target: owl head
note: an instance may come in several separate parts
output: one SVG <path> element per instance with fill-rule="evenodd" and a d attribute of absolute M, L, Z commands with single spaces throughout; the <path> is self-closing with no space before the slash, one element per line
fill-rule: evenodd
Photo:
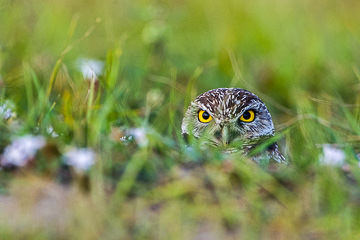
<path fill-rule="evenodd" d="M 191 135 L 197 138 L 203 138 L 215 145 L 228 145 L 234 142 L 241 142 L 245 144 L 253 143 L 265 139 L 274 135 L 274 127 L 270 113 L 264 103 L 254 94 L 246 90 L 238 88 L 218 88 L 206 92 L 200 95 L 191 103 L 186 112 L 182 122 L 182 134 L 185 136 Z"/>

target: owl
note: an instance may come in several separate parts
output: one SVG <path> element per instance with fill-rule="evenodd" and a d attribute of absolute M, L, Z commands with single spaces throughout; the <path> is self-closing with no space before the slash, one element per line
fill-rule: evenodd
<path fill-rule="evenodd" d="M 228 152 L 240 151 L 244 154 L 250 156 L 254 161 L 259 162 L 264 160 L 287 164 L 286 160 L 279 150 L 277 144 L 273 143 L 264 150 L 259 153 L 258 151 L 252 151 L 259 145 L 274 135 L 275 131 L 271 116 L 265 104 L 261 101 L 259 97 L 249 91 L 238 88 L 218 88 L 206 92 L 198 96 L 189 106 L 183 118 L 181 127 L 183 136 L 187 139 L 189 135 L 202 140 L 207 144 L 219 147 Z"/>

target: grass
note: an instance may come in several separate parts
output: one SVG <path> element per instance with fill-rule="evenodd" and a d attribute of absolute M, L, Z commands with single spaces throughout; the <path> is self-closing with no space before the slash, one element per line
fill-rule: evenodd
<path fill-rule="evenodd" d="M 9 101 L 14 103 L 17 116 L 0 123 L 0 154 L 16 136 L 31 134 L 46 136 L 48 145 L 35 156 L 35 164 L 16 171 L 0 171 L 0 236 L 7 239 L 360 239 L 360 171 L 355 154 L 359 151 L 360 29 L 359 3 L 355 1 L 253 1 L 228 0 L 215 2 L 192 1 L 68 1 L 16 1 L 0 0 L 0 102 Z M 180 134 L 181 118 L 189 102 L 200 93 L 216 87 L 238 87 L 251 90 L 263 99 L 272 114 L 283 151 L 292 164 L 272 173 L 239 155 L 225 155 L 215 149 L 204 152 L 195 147 L 189 152 Z M 72 172 L 71 184 L 61 184 L 61 163 L 69 147 L 90 148 L 96 153 L 97 161 L 90 171 L 83 173 Z M 323 144 L 337 144 L 345 150 L 347 168 L 320 165 Z M 104 70 L 97 82 L 83 79 L 77 62 L 80 58 L 94 58 L 104 62 Z M 130 129 L 141 129 L 146 132 L 147 142 L 130 141 L 127 145 L 119 139 Z M 48 130 L 50 125 L 59 136 L 53 138 Z M 182 170 L 184 165 L 196 165 L 188 171 Z"/>

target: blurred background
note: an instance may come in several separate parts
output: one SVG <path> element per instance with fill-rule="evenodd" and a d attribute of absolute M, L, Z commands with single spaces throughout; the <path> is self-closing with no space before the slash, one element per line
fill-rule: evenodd
<path fill-rule="evenodd" d="M 1 217 L 0 232 L 9 239 L 29 238 L 40 239 L 139 239 L 298 239 L 358 239 L 360 235 L 360 204 L 358 151 L 360 106 L 360 2 L 353 0 L 340 1 L 276 0 L 225 0 L 221 1 L 181 0 L 167 1 L 127 0 L 79 1 L 0 0 L 0 113 L 8 108 L 9 117 L 4 117 L 0 127 L 0 151 L 4 163 L 10 147 L 18 137 L 26 135 L 43 136 L 34 153 L 22 158 L 33 163 L 13 172 L 0 170 L 0 208 L 9 212 Z M 278 131 L 282 150 L 292 165 L 280 172 L 270 173 L 249 162 L 245 164 L 215 151 L 204 157 L 202 152 L 186 153 L 180 133 L 182 116 L 190 101 L 202 92 L 219 87 L 236 87 L 248 89 L 258 95 L 268 106 Z M 73 169 L 64 169 L 73 148 L 80 148 L 98 160 L 91 170 L 81 164 L 80 173 Z M 184 176 L 178 168 L 180 164 L 205 158 L 205 166 Z"/>
<path fill-rule="evenodd" d="M 359 57 L 358 3 L 354 1 L 329 1 L 318 3 L 307 1 L 269 1 L 224 1 L 217 3 L 198 1 L 107 1 L 103 2 L 33 1 L 1 1 L 1 64 L 2 78 L 8 85 L 8 94 L 13 94 L 12 90 L 21 95 L 18 87 L 22 85 L 21 76 L 25 65 L 29 65 L 36 73 L 40 81 L 48 81 L 57 60 L 62 57 L 61 72 L 67 71 L 71 78 L 75 78 L 76 58 L 93 58 L 105 61 L 110 56 L 119 62 L 116 87 L 127 87 L 133 98 L 139 101 L 144 97 L 143 91 L 134 91 L 140 89 L 159 88 L 166 93 L 171 81 L 165 79 L 174 79 L 177 87 L 186 86 L 190 78 L 195 75 L 194 88 L 196 93 L 219 87 L 251 87 L 270 96 L 286 107 L 295 109 L 298 93 L 303 92 L 318 98 L 328 95 L 336 95 L 350 102 L 354 100 L 358 86 L 357 72 Z M 56 82 L 59 88 L 65 84 L 63 79 Z"/>

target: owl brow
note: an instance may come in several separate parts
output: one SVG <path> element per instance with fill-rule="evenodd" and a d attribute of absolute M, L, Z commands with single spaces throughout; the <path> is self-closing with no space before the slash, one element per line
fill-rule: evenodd
<path fill-rule="evenodd" d="M 243 106 L 239 107 L 242 108 L 236 116 L 236 117 L 240 117 L 242 115 L 247 111 L 249 110 L 253 110 L 256 114 L 257 112 L 258 106 L 261 105 L 259 102 L 250 102 L 247 106 Z"/>
<path fill-rule="evenodd" d="M 210 109 L 209 109 L 205 106 L 201 104 L 202 105 L 198 106 L 200 108 L 196 111 L 198 112 L 202 110 L 207 112 L 208 114 L 213 115 L 209 113 L 213 112 L 210 107 Z"/>
<path fill-rule="evenodd" d="M 213 109 L 213 108 L 210 103 L 203 104 L 201 101 L 197 101 L 196 103 L 195 101 L 193 106 L 197 107 L 195 108 L 200 108 L 196 111 L 199 112 L 201 110 L 207 111 L 211 116 L 210 112 L 214 112 Z"/>

